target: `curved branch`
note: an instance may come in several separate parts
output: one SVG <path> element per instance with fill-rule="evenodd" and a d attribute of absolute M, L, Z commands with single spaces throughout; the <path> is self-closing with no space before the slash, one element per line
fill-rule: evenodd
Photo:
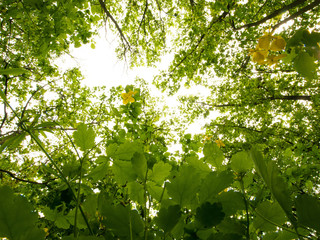
<path fill-rule="evenodd" d="M 297 6 L 306 2 L 308 0 L 296 0 L 296 1 L 290 4 L 283 7 L 282 8 L 275 11 L 269 15 L 256 22 L 251 23 L 247 24 L 244 25 L 237 28 L 233 28 L 236 30 L 239 30 L 243 28 L 248 28 L 260 25 L 261 24 L 279 15 Z"/>
<path fill-rule="evenodd" d="M 125 46 L 126 44 L 130 50 L 131 48 L 130 44 L 124 35 L 121 28 L 120 27 L 117 22 L 113 17 L 106 7 L 105 2 L 104 4 L 103 0 L 99 0 L 100 5 L 107 16 L 108 17 L 109 17 L 116 27 L 116 28 L 118 31 L 120 35 L 121 41 L 122 39 L 122 43 L 123 41 Z"/>
<path fill-rule="evenodd" d="M 301 9 L 297 12 L 293 14 L 287 18 L 276 24 L 272 29 L 274 30 L 283 24 L 287 23 L 289 21 L 294 19 L 300 15 L 314 8 L 320 4 L 320 0 L 315 0 L 314 2 L 307 6 Z"/>
<path fill-rule="evenodd" d="M 23 179 L 18 177 L 13 173 L 7 170 L 1 169 L 0 168 L 0 172 L 3 172 L 7 174 L 14 179 L 18 180 L 18 181 L 34 184 L 43 185 L 47 186 L 48 182 L 39 182 Z"/>

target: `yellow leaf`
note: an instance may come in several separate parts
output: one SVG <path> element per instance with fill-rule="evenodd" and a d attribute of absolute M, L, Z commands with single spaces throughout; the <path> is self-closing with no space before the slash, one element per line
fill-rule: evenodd
<path fill-rule="evenodd" d="M 272 40 L 270 47 L 270 50 L 275 51 L 279 51 L 284 50 L 286 45 L 286 41 L 280 36 L 274 36 L 273 42 Z"/>
<path fill-rule="evenodd" d="M 219 140 L 215 140 L 215 141 L 219 148 L 223 147 L 226 145 L 220 140 L 222 139 L 217 139 Z"/>
<path fill-rule="evenodd" d="M 253 54 L 253 62 L 255 62 L 259 64 L 264 64 L 265 62 L 265 60 L 268 55 L 268 51 L 258 50 L 259 51 L 255 51 Z"/>
<path fill-rule="evenodd" d="M 267 34 L 263 35 L 263 36 L 259 38 L 258 42 L 257 49 L 262 50 L 269 50 L 271 41 L 272 41 L 273 37 L 269 34 Z"/>

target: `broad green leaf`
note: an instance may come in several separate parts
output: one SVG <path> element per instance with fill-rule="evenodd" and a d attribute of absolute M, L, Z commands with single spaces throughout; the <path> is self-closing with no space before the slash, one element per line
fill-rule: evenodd
<path fill-rule="evenodd" d="M 88 128 L 86 124 L 81 123 L 77 128 L 77 132 L 76 130 L 73 134 L 75 144 L 83 151 L 89 150 L 90 149 L 95 146 L 95 135 L 94 131 L 92 127 Z"/>
<path fill-rule="evenodd" d="M 139 153 L 143 153 L 143 147 L 140 143 L 134 142 L 125 142 L 125 143 L 120 145 L 114 153 L 109 157 L 117 158 L 117 159 L 130 161 L 134 154 L 134 153 L 138 152 Z"/>
<path fill-rule="evenodd" d="M 276 230 L 277 226 L 275 225 L 280 225 L 280 226 L 286 222 L 286 217 L 284 212 L 281 208 L 279 204 L 276 202 L 272 203 L 268 201 L 266 201 L 259 204 L 255 211 L 257 212 L 256 216 L 253 222 L 253 226 L 257 229 L 267 232 Z"/>
<path fill-rule="evenodd" d="M 44 239 L 45 233 L 37 227 L 38 216 L 36 212 L 34 212 L 27 200 L 21 196 L 17 196 L 13 193 L 12 189 L 6 186 L 0 186 L 0 238 L 7 238 L 11 240 L 28 240 L 32 239 L 37 240 Z"/>
<path fill-rule="evenodd" d="M 225 171 L 220 173 L 216 172 L 212 172 L 206 176 L 203 180 L 201 184 L 199 195 L 200 201 L 202 203 L 209 201 L 209 202 L 214 200 L 220 192 L 227 188 L 232 184 L 233 180 L 233 174 L 230 172 Z"/>
<path fill-rule="evenodd" d="M 27 73 L 28 71 L 22 68 L 14 68 L 10 69 L 0 69 L 0 75 L 11 75 L 15 76 L 20 75 L 24 73 Z"/>
<path fill-rule="evenodd" d="M 287 216 L 293 224 L 295 221 L 295 219 L 292 213 L 292 206 L 293 204 L 290 197 L 290 193 L 288 187 L 288 186 L 281 176 L 274 162 L 269 162 L 268 165 L 269 182 L 269 186 L 268 186 L 271 191 L 272 194 L 277 201 L 285 212 Z"/>
<path fill-rule="evenodd" d="M 158 213 L 156 220 L 155 220 L 158 225 L 165 233 L 169 233 L 175 226 L 178 223 L 182 213 L 179 205 L 173 205 L 166 208 L 161 208 L 159 212 Z"/>
<path fill-rule="evenodd" d="M 206 239 L 208 240 L 243 240 L 243 236 L 238 234 L 230 233 L 217 233 L 210 235 L 210 237 Z"/>
<path fill-rule="evenodd" d="M 256 169 L 263 179 L 270 190 L 274 198 L 280 205 L 285 212 L 290 221 L 294 224 L 296 220 L 292 213 L 292 203 L 290 198 L 290 194 L 287 185 L 281 177 L 276 165 L 272 162 L 269 162 L 267 166 L 261 153 L 257 151 L 253 148 L 250 153 L 253 160 L 255 164 Z"/>
<path fill-rule="evenodd" d="M 202 226 L 206 228 L 210 228 L 217 225 L 222 222 L 225 216 L 225 213 L 223 212 L 221 203 L 217 202 L 213 203 L 206 202 L 196 209 L 196 217 L 195 215 L 196 220 L 200 222 Z"/>
<path fill-rule="evenodd" d="M 246 172 L 249 170 L 253 167 L 253 162 L 252 160 L 246 151 L 242 151 L 235 154 L 231 157 L 231 167 L 235 172 L 239 173 Z"/>
<path fill-rule="evenodd" d="M 158 201 L 164 200 L 169 198 L 168 193 L 167 195 L 166 187 L 165 189 L 162 187 L 155 185 L 157 184 L 151 181 L 148 181 L 147 184 L 148 192 L 152 197 Z"/>
<path fill-rule="evenodd" d="M 132 166 L 131 162 L 127 161 L 115 160 L 112 166 L 112 170 L 114 174 L 114 177 L 117 183 L 121 185 L 123 185 L 127 183 L 128 182 L 134 181 L 137 177 L 136 171 L 132 168 Z"/>
<path fill-rule="evenodd" d="M 245 210 L 245 206 L 243 196 L 240 192 L 229 191 L 227 192 L 223 192 L 218 195 L 217 198 L 218 201 L 221 202 L 223 208 L 223 212 L 227 215 L 225 216 L 230 216 L 234 214 L 239 210 Z"/>
<path fill-rule="evenodd" d="M 70 228 L 70 224 L 67 219 L 67 217 L 62 213 L 64 212 L 58 211 L 58 208 L 56 208 L 53 210 L 47 207 L 45 207 L 42 211 L 45 216 L 46 219 L 50 221 L 53 221 L 55 225 L 59 228 L 65 229 L 69 229 Z"/>
<path fill-rule="evenodd" d="M 150 172 L 149 177 L 150 179 L 159 184 L 162 184 L 164 181 L 169 175 L 172 168 L 171 164 L 165 163 L 161 161 L 154 164 L 153 167 L 152 172 Z"/>
<path fill-rule="evenodd" d="M 297 234 L 295 233 L 290 232 L 286 231 L 280 231 L 278 232 L 271 232 L 266 234 L 263 239 L 266 240 L 288 240 L 297 239 Z"/>
<path fill-rule="evenodd" d="M 305 194 L 301 195 L 299 195 L 296 200 L 296 205 L 298 220 L 302 225 L 312 228 L 320 232 L 320 223 L 319 219 L 320 213 L 320 201 L 316 197 Z"/>
<path fill-rule="evenodd" d="M 129 195 L 130 199 L 140 204 L 141 205 L 145 205 L 145 191 L 143 185 L 135 181 L 136 182 L 130 182 L 127 184 L 128 190 Z"/>
<path fill-rule="evenodd" d="M 147 161 L 143 153 L 135 152 L 131 159 L 132 169 L 133 167 L 133 169 L 140 179 L 140 180 L 144 181 L 146 177 L 147 169 Z"/>
<path fill-rule="evenodd" d="M 199 190 L 200 183 L 200 179 L 199 175 L 195 170 L 193 167 L 187 166 L 182 166 L 177 176 L 171 180 L 171 182 L 166 184 L 167 189 L 169 196 L 171 196 L 173 200 L 181 206 L 183 207 L 187 207 L 195 203 L 196 199 L 196 195 Z"/>
<path fill-rule="evenodd" d="M 223 153 L 216 143 L 209 142 L 211 143 L 206 143 L 203 149 L 204 159 L 207 162 L 213 166 L 218 168 L 221 166 L 224 159 L 224 157 Z"/>
<path fill-rule="evenodd" d="M 100 237 L 92 236 L 82 236 L 74 237 L 74 235 L 69 235 L 71 236 L 66 236 L 61 239 L 64 240 L 104 240 L 105 238 L 101 236 Z"/>
<path fill-rule="evenodd" d="M 294 61 L 294 65 L 293 65 L 296 71 L 304 77 L 309 78 L 307 79 L 311 80 L 315 77 L 316 73 L 316 68 L 315 59 L 305 52 L 302 52 L 298 54 Z"/>
<path fill-rule="evenodd" d="M 135 240 L 144 229 L 143 222 L 140 216 L 137 211 L 131 210 L 131 206 L 116 205 L 116 206 L 112 204 L 112 200 L 106 199 L 103 195 L 99 195 L 99 209 L 103 219 L 102 221 L 108 229 L 111 229 L 114 234 L 119 238 L 130 238 L 131 232 L 133 237 Z"/>
<path fill-rule="evenodd" d="M 217 224 L 217 229 L 221 231 L 221 232 L 228 233 L 233 233 L 241 235 L 245 235 L 246 228 L 244 224 L 241 222 L 240 222 L 233 218 L 227 218 L 225 217 L 223 221 L 218 225 Z"/>
<path fill-rule="evenodd" d="M 193 156 L 186 158 L 186 162 L 191 166 L 195 168 L 199 173 L 201 178 L 207 177 L 206 176 L 207 174 L 211 172 L 211 170 L 208 165 L 209 164 L 204 163 L 202 159 L 201 160 Z"/>
<path fill-rule="evenodd" d="M 250 154 L 251 158 L 253 161 L 255 165 L 255 169 L 260 175 L 262 177 L 266 184 L 268 184 L 268 176 L 267 167 L 264 159 L 262 154 L 254 148 L 252 148 L 249 154 Z"/>

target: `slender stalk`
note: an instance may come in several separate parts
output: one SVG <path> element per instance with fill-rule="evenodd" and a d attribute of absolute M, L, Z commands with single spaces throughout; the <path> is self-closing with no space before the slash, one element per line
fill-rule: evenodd
<path fill-rule="evenodd" d="M 4 101 L 10 108 L 17 119 L 21 122 L 21 126 L 22 130 L 26 131 L 30 136 L 36 143 L 49 160 L 54 167 L 58 173 L 58 177 L 64 182 L 65 182 L 67 186 L 71 191 L 73 197 L 77 202 L 77 198 L 75 193 L 69 182 L 59 167 L 47 151 L 38 137 L 29 129 L 24 124 L 19 116 L 9 103 L 6 97 L 6 96 L 0 88 L 0 96 Z M 79 205 L 79 209 L 83 217 L 91 235 L 93 235 L 93 232 L 85 215 L 82 208 Z"/>
<path fill-rule="evenodd" d="M 246 239 L 249 240 L 250 240 L 250 236 L 249 229 L 250 222 L 248 208 L 248 204 L 245 191 L 244 186 L 242 175 L 239 180 L 241 187 L 242 195 L 243 193 L 243 198 L 246 210 L 246 226 L 247 224 L 246 229 L 247 227 L 246 232 Z"/>

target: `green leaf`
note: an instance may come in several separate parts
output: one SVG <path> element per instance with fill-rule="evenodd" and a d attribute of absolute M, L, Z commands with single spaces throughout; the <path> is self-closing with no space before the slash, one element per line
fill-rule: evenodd
<path fill-rule="evenodd" d="M 63 213 L 63 212 L 58 211 L 58 207 L 57 207 L 53 210 L 47 207 L 45 207 L 42 211 L 45 216 L 46 219 L 50 221 L 53 221 L 58 228 L 67 229 L 71 228 L 70 227 L 70 224 L 67 219 L 67 218 Z"/>
<path fill-rule="evenodd" d="M 281 177 L 279 176 L 280 174 L 275 163 L 270 161 L 267 166 L 263 157 L 261 153 L 257 151 L 253 148 L 250 153 L 253 160 L 255 164 L 256 169 L 261 176 L 270 190 L 274 198 L 280 205 L 285 212 L 290 221 L 294 224 L 296 220 L 292 213 L 292 202 L 290 198 L 290 193 L 287 185 Z"/>
<path fill-rule="evenodd" d="M 167 189 L 169 196 L 171 196 L 173 200 L 181 206 L 183 207 L 187 207 L 195 203 L 196 199 L 196 193 L 198 192 L 200 183 L 200 179 L 199 175 L 195 170 L 193 167 L 187 166 L 182 166 L 177 176 L 173 179 L 172 179 L 170 183 L 167 183 Z"/>
<path fill-rule="evenodd" d="M 269 184 L 269 188 L 271 192 L 274 197 L 278 202 L 292 223 L 295 223 L 295 218 L 292 213 L 292 207 L 293 203 L 291 200 L 290 196 L 290 192 L 286 183 L 280 175 L 280 174 L 277 167 L 274 162 L 269 162 L 268 164 Z"/>
<path fill-rule="evenodd" d="M 206 143 L 203 149 L 204 159 L 205 161 L 209 163 L 213 166 L 218 168 L 221 166 L 224 159 L 224 157 L 223 153 L 216 143 L 215 143 L 209 142 L 211 143 Z"/>
<path fill-rule="evenodd" d="M 37 240 L 44 239 L 45 233 L 36 226 L 38 219 L 37 213 L 33 211 L 33 210 L 27 200 L 23 197 L 14 195 L 12 189 L 6 186 L 0 186 L 0 238 L 7 238 L 11 240 L 28 240 L 32 239 Z"/>
<path fill-rule="evenodd" d="M 173 205 L 166 208 L 161 208 L 155 221 L 158 225 L 165 233 L 169 233 L 176 225 L 178 223 L 182 213 L 179 205 Z"/>
<path fill-rule="evenodd" d="M 207 201 L 212 201 L 216 198 L 218 193 L 219 193 L 231 185 L 233 181 L 233 175 L 231 172 L 225 171 L 220 173 L 216 172 L 213 172 L 207 175 L 202 181 L 199 194 L 200 202 L 203 203 Z"/>
<path fill-rule="evenodd" d="M 94 131 L 92 127 L 88 128 L 86 124 L 81 123 L 77 128 L 77 132 L 76 130 L 73 134 L 75 144 L 83 151 L 89 150 L 90 149 L 95 146 L 95 135 Z"/>
<path fill-rule="evenodd" d="M 108 229 L 111 229 L 114 234 L 119 238 L 130 238 L 131 232 L 135 240 L 143 230 L 144 228 L 142 220 L 140 216 L 136 210 L 131 210 L 131 207 L 129 206 L 124 207 L 123 205 L 119 205 L 115 206 L 112 204 L 112 200 L 108 199 L 101 195 L 100 194 L 99 208 L 100 212 L 103 217 L 102 222 L 106 225 Z"/>
<path fill-rule="evenodd" d="M 242 151 L 235 154 L 231 157 L 231 167 L 235 172 L 239 173 L 246 172 L 249 170 L 253 167 L 253 162 L 252 160 L 246 151 Z"/>
<path fill-rule="evenodd" d="M 169 198 L 169 197 L 166 190 L 162 187 L 156 185 L 156 183 L 149 181 L 147 183 L 148 192 L 152 197 L 158 201 L 164 200 Z"/>
<path fill-rule="evenodd" d="M 225 214 L 222 210 L 222 204 L 217 202 L 213 203 L 206 202 L 196 209 L 196 217 L 195 215 L 196 220 L 200 222 L 202 226 L 206 228 L 210 228 L 219 224 L 220 223 L 221 223 L 225 216 Z"/>
<path fill-rule="evenodd" d="M 276 225 L 280 225 L 280 226 L 286 222 L 286 217 L 284 212 L 281 208 L 279 204 L 276 202 L 272 203 L 268 201 L 266 201 L 259 204 L 255 211 L 257 212 L 256 217 L 253 222 L 253 226 L 257 229 L 259 229 L 266 232 L 270 231 L 274 231 L 278 228 L 277 227 Z"/>
<path fill-rule="evenodd" d="M 165 163 L 161 161 L 161 162 L 156 163 L 153 165 L 153 169 L 151 173 L 150 171 L 149 177 L 150 179 L 159 184 L 162 184 L 164 181 L 169 175 L 172 168 L 171 164 Z"/>
<path fill-rule="evenodd" d="M 114 174 L 114 177 L 117 183 L 121 185 L 123 185 L 127 183 L 128 182 L 135 181 L 135 180 L 137 177 L 136 171 L 132 168 L 132 166 L 131 162 L 118 160 L 116 162 L 115 160 L 112 166 L 112 170 Z"/>
<path fill-rule="evenodd" d="M 319 219 L 320 213 L 320 201 L 316 197 L 305 194 L 298 196 L 295 202 L 296 202 L 296 206 L 298 219 L 299 223 L 303 225 L 314 229 L 320 232 L 320 223 Z"/>
<path fill-rule="evenodd" d="M 302 52 L 298 54 L 298 55 L 294 60 L 294 65 L 293 65 L 296 71 L 304 77 L 305 77 L 310 80 L 312 80 L 315 76 L 316 72 L 316 68 L 315 59 L 307 53 L 306 52 Z"/>
<path fill-rule="evenodd" d="M 230 216 L 234 214 L 239 210 L 245 210 L 245 206 L 243 196 L 240 192 L 229 191 L 227 192 L 223 192 L 217 196 L 217 200 L 222 203 L 223 211 L 226 215 L 226 216 Z"/>
<path fill-rule="evenodd" d="M 28 71 L 22 68 L 13 68 L 11 69 L 0 69 L 0 74 L 3 75 L 11 75 L 15 76 L 20 75 L 24 73 L 27 73 Z"/>
<path fill-rule="evenodd" d="M 130 182 L 127 184 L 128 188 L 128 191 L 130 199 L 140 204 L 141 205 L 145 205 L 145 191 L 143 186 L 139 183 L 135 181 L 136 182 Z"/>
<path fill-rule="evenodd" d="M 120 145 L 117 149 L 110 157 L 117 158 L 117 159 L 130 161 L 134 154 L 134 153 L 138 152 L 139 153 L 143 153 L 143 147 L 140 143 L 134 142 L 125 142 L 125 143 Z"/>
<path fill-rule="evenodd" d="M 132 167 L 133 169 L 140 179 L 144 181 L 146 177 L 147 169 L 147 161 L 143 153 L 135 152 L 131 160 Z"/>

